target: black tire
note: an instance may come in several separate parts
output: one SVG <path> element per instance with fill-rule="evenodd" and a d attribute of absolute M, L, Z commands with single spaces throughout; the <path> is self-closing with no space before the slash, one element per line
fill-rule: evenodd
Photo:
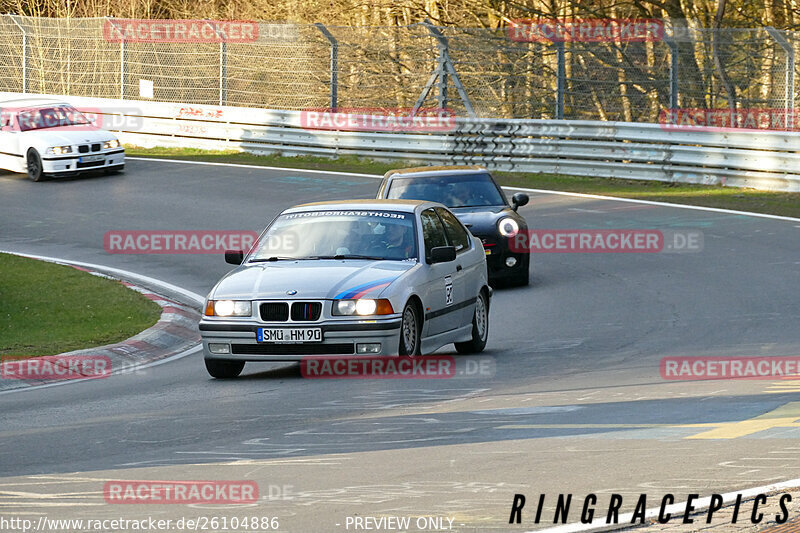
<path fill-rule="evenodd" d="M 27 176 L 33 181 L 38 182 L 42 180 L 44 176 L 42 161 L 38 152 L 34 149 L 30 148 L 27 153 L 26 157 L 27 169 Z"/>
<path fill-rule="evenodd" d="M 207 371 L 212 377 L 220 379 L 229 379 L 238 377 L 242 371 L 246 363 L 242 361 L 230 361 L 209 359 L 205 359 L 205 363 Z"/>
<path fill-rule="evenodd" d="M 402 313 L 401 332 L 398 352 L 400 355 L 415 356 L 421 354 L 421 327 L 420 312 L 418 307 L 413 301 L 409 301 L 405 306 Z"/>
<path fill-rule="evenodd" d="M 455 343 L 455 347 L 458 353 L 463 354 L 473 354 L 482 352 L 487 344 L 489 327 L 489 300 L 486 291 L 482 290 L 478 296 L 472 322 L 472 340 L 465 342 Z"/>

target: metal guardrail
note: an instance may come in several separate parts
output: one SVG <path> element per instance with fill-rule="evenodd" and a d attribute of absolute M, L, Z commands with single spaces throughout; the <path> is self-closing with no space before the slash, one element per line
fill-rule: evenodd
<path fill-rule="evenodd" d="M 50 97 L 70 102 L 78 107 L 99 113 L 108 129 L 118 132 L 122 141 L 144 147 L 175 146 L 211 149 L 236 149 L 259 154 L 312 155 L 325 156 L 354 155 L 378 159 L 401 160 L 438 164 L 479 164 L 493 170 L 523 172 L 542 172 L 586 176 L 710 184 L 800 193 L 800 132 L 737 130 L 672 129 L 656 124 L 591 121 L 458 118 L 452 131 L 413 133 L 314 130 L 303 127 L 302 112 L 231 107 L 62 96 Z M 0 100 L 35 96 L 16 93 L 0 93 Z"/>

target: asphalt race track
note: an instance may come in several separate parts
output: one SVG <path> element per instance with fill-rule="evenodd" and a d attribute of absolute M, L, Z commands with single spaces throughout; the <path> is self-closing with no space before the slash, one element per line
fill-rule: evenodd
<path fill-rule="evenodd" d="M 347 531 L 348 516 L 452 517 L 452 531 L 523 531 L 539 527 L 526 507 L 521 526 L 507 524 L 514 493 L 526 494 L 531 508 L 540 494 L 546 495 L 544 515 L 550 525 L 557 495 L 570 493 L 579 500 L 594 492 L 601 502 L 615 492 L 626 498 L 622 512 L 631 512 L 640 492 L 649 494 L 648 508 L 657 506 L 662 496 L 732 492 L 800 477 L 800 382 L 776 380 L 666 381 L 658 368 L 664 356 L 800 356 L 800 222 L 643 204 L 536 193 L 522 211 L 533 228 L 693 230 L 703 232 L 703 250 L 690 253 L 543 253 L 534 255 L 531 286 L 494 291 L 489 344 L 480 358 L 460 359 L 458 376 L 444 380 L 304 380 L 296 365 L 248 364 L 240 380 L 216 381 L 207 376 L 200 353 L 130 375 L 0 396 L 0 515 L 61 518 L 232 516 L 277 516 L 281 532 Z M 160 279 L 202 295 L 230 268 L 219 255 L 114 255 L 104 252 L 103 237 L 108 230 L 261 230 L 283 207 L 318 200 L 372 197 L 379 180 L 350 175 L 130 160 L 126 174 L 34 183 L 17 174 L 0 173 L 0 249 L 56 257 L 119 268 Z M 106 505 L 102 487 L 107 480 L 208 480 L 256 480 L 263 500 L 249 508 L 164 505 Z"/>

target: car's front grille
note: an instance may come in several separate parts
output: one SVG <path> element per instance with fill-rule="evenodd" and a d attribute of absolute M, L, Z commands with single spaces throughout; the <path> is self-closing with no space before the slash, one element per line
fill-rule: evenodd
<path fill-rule="evenodd" d="M 354 353 L 354 343 L 314 344 L 308 343 L 306 344 L 232 344 L 231 347 L 233 355 L 290 355 L 294 356 L 317 355 L 349 355 Z"/>
<path fill-rule="evenodd" d="M 291 309 L 291 317 L 292 321 L 317 321 L 321 315 L 322 305 L 320 302 L 293 302 Z"/>
<path fill-rule="evenodd" d="M 101 150 L 102 145 L 99 143 L 94 143 L 96 144 L 92 144 L 91 147 L 92 152 L 97 152 Z"/>
<path fill-rule="evenodd" d="M 89 151 L 89 145 L 81 145 L 79 146 L 78 147 L 78 152 L 81 153 L 88 153 Z"/>
<path fill-rule="evenodd" d="M 289 316 L 289 305 L 285 302 L 267 302 L 260 305 L 260 315 L 262 321 L 273 322 L 284 322 L 288 320 Z"/>

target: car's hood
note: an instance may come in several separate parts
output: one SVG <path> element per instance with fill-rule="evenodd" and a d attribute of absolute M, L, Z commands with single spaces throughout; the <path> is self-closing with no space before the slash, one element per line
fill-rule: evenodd
<path fill-rule="evenodd" d="M 50 146 L 69 145 L 102 142 L 116 138 L 109 132 L 92 125 L 82 125 L 80 126 L 65 126 L 26 131 L 21 134 L 35 139 L 35 143 Z"/>
<path fill-rule="evenodd" d="M 210 295 L 211 299 L 332 299 L 370 297 L 375 297 L 391 283 L 418 263 L 409 261 L 322 260 L 308 260 L 304 261 L 286 261 L 246 264 L 234 269 L 219 282 Z M 296 294 L 289 293 L 296 290 Z"/>
<path fill-rule="evenodd" d="M 485 206 L 483 207 L 473 207 L 451 208 L 451 210 L 468 229 L 475 235 L 496 234 L 496 221 L 505 216 L 511 216 L 524 225 L 524 219 L 508 206 Z"/>

